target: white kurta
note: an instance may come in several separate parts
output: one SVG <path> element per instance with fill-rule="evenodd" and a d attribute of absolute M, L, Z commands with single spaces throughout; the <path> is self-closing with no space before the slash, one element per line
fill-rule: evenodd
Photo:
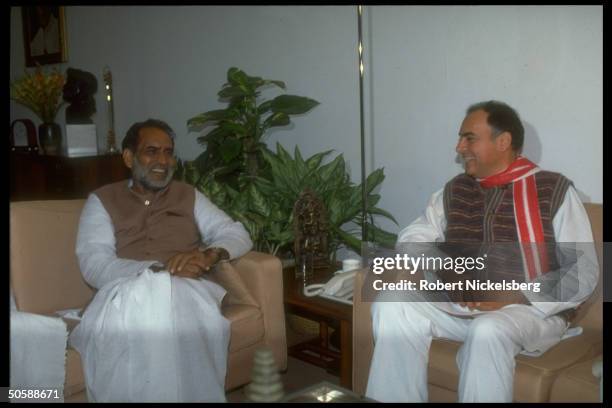
<path fill-rule="evenodd" d="M 37 389 L 42 390 L 53 389 L 58 390 L 58 399 L 54 399 L 55 394 L 46 402 L 63 402 L 63 388 L 65 380 L 66 344 L 68 333 L 65 322 L 58 318 L 31 313 L 21 312 L 15 309 L 10 309 L 10 388 L 15 389 Z M 41 399 L 29 398 L 28 402 L 41 402 Z M 20 399 L 14 399 L 10 402 L 26 402 Z"/>
<path fill-rule="evenodd" d="M 523 350 L 543 352 L 560 341 L 567 329 L 566 322 L 555 313 L 577 306 L 592 293 L 597 284 L 599 270 L 593 246 L 583 246 L 584 253 L 573 268 L 561 278 L 561 285 L 572 285 L 579 275 L 580 281 L 577 292 L 566 302 L 538 302 L 533 292 L 524 292 L 533 305 L 512 305 L 472 318 L 462 318 L 453 316 L 426 302 L 374 302 L 372 306 L 373 332 L 375 344 L 366 393 L 368 397 L 381 401 L 394 402 L 424 402 L 428 401 L 427 374 L 429 351 L 432 338 L 444 338 L 464 342 L 456 356 L 460 374 L 458 392 L 459 402 L 512 402 L 515 356 Z M 560 207 L 552 221 L 556 242 L 588 243 L 593 241 L 589 220 L 585 210 L 574 188 L 570 186 Z M 397 248 L 407 242 L 443 242 L 446 222 L 443 204 L 443 189 L 433 194 L 424 214 L 399 233 Z"/>
<path fill-rule="evenodd" d="M 116 258 L 114 230 L 110 217 L 97 196 L 93 194 L 87 200 L 80 220 L 76 251 L 82 273 L 86 281 L 99 290 L 83 315 L 82 321 L 72 332 L 69 342 L 82 356 L 89 401 L 152 402 L 225 401 L 224 388 L 231 323 L 221 315 L 220 305 L 226 291 L 220 286 L 205 279 L 189 279 L 172 276 L 166 272 L 154 273 L 147 268 L 157 261 L 138 261 Z M 207 239 L 206 245 L 227 248 L 231 258 L 242 256 L 252 247 L 252 242 L 242 224 L 235 222 L 200 193 L 196 191 L 194 214 L 201 235 Z"/>

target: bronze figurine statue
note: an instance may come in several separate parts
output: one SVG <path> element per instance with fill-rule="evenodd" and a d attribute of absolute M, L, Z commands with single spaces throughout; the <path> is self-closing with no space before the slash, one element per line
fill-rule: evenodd
<path fill-rule="evenodd" d="M 295 239 L 294 244 L 294 250 L 297 268 L 317 269 L 329 267 L 328 236 L 329 228 L 326 209 L 324 204 L 311 189 L 306 189 L 300 195 L 294 206 L 293 214 L 295 218 L 293 222 Z"/>

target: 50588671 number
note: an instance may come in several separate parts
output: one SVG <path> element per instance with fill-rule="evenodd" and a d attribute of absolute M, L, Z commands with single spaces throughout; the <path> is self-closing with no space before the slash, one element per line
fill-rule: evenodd
<path fill-rule="evenodd" d="M 60 399 L 60 395 L 57 389 L 8 389 L 8 398 L 11 399 L 35 399 L 33 400 L 40 399 L 42 400 L 47 399 Z"/>

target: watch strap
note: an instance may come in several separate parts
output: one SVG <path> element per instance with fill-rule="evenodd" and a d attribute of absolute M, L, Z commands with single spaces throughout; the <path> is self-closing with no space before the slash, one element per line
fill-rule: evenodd
<path fill-rule="evenodd" d="M 225 248 L 219 247 L 208 247 L 200 250 L 203 252 L 211 251 L 215 253 L 217 257 L 217 261 L 216 264 L 221 262 L 228 261 L 229 261 L 230 257 L 229 253 Z"/>

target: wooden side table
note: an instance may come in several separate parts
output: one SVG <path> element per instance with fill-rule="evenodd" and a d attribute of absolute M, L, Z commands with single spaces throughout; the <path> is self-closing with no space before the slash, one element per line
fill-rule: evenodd
<path fill-rule="evenodd" d="M 352 389 L 352 306 L 323 298 L 319 296 L 309 297 L 303 295 L 303 281 L 295 276 L 294 266 L 283 269 L 284 299 L 286 312 L 315 321 L 319 323 L 319 338 L 295 345 L 289 348 L 288 354 L 294 357 L 326 369 L 332 372 L 339 373 L 341 386 L 348 389 Z M 330 325 L 340 331 L 340 352 L 329 348 L 328 335 L 328 329 Z M 323 283 L 329 280 L 334 272 L 339 268 L 324 270 L 316 270 L 311 283 Z"/>

